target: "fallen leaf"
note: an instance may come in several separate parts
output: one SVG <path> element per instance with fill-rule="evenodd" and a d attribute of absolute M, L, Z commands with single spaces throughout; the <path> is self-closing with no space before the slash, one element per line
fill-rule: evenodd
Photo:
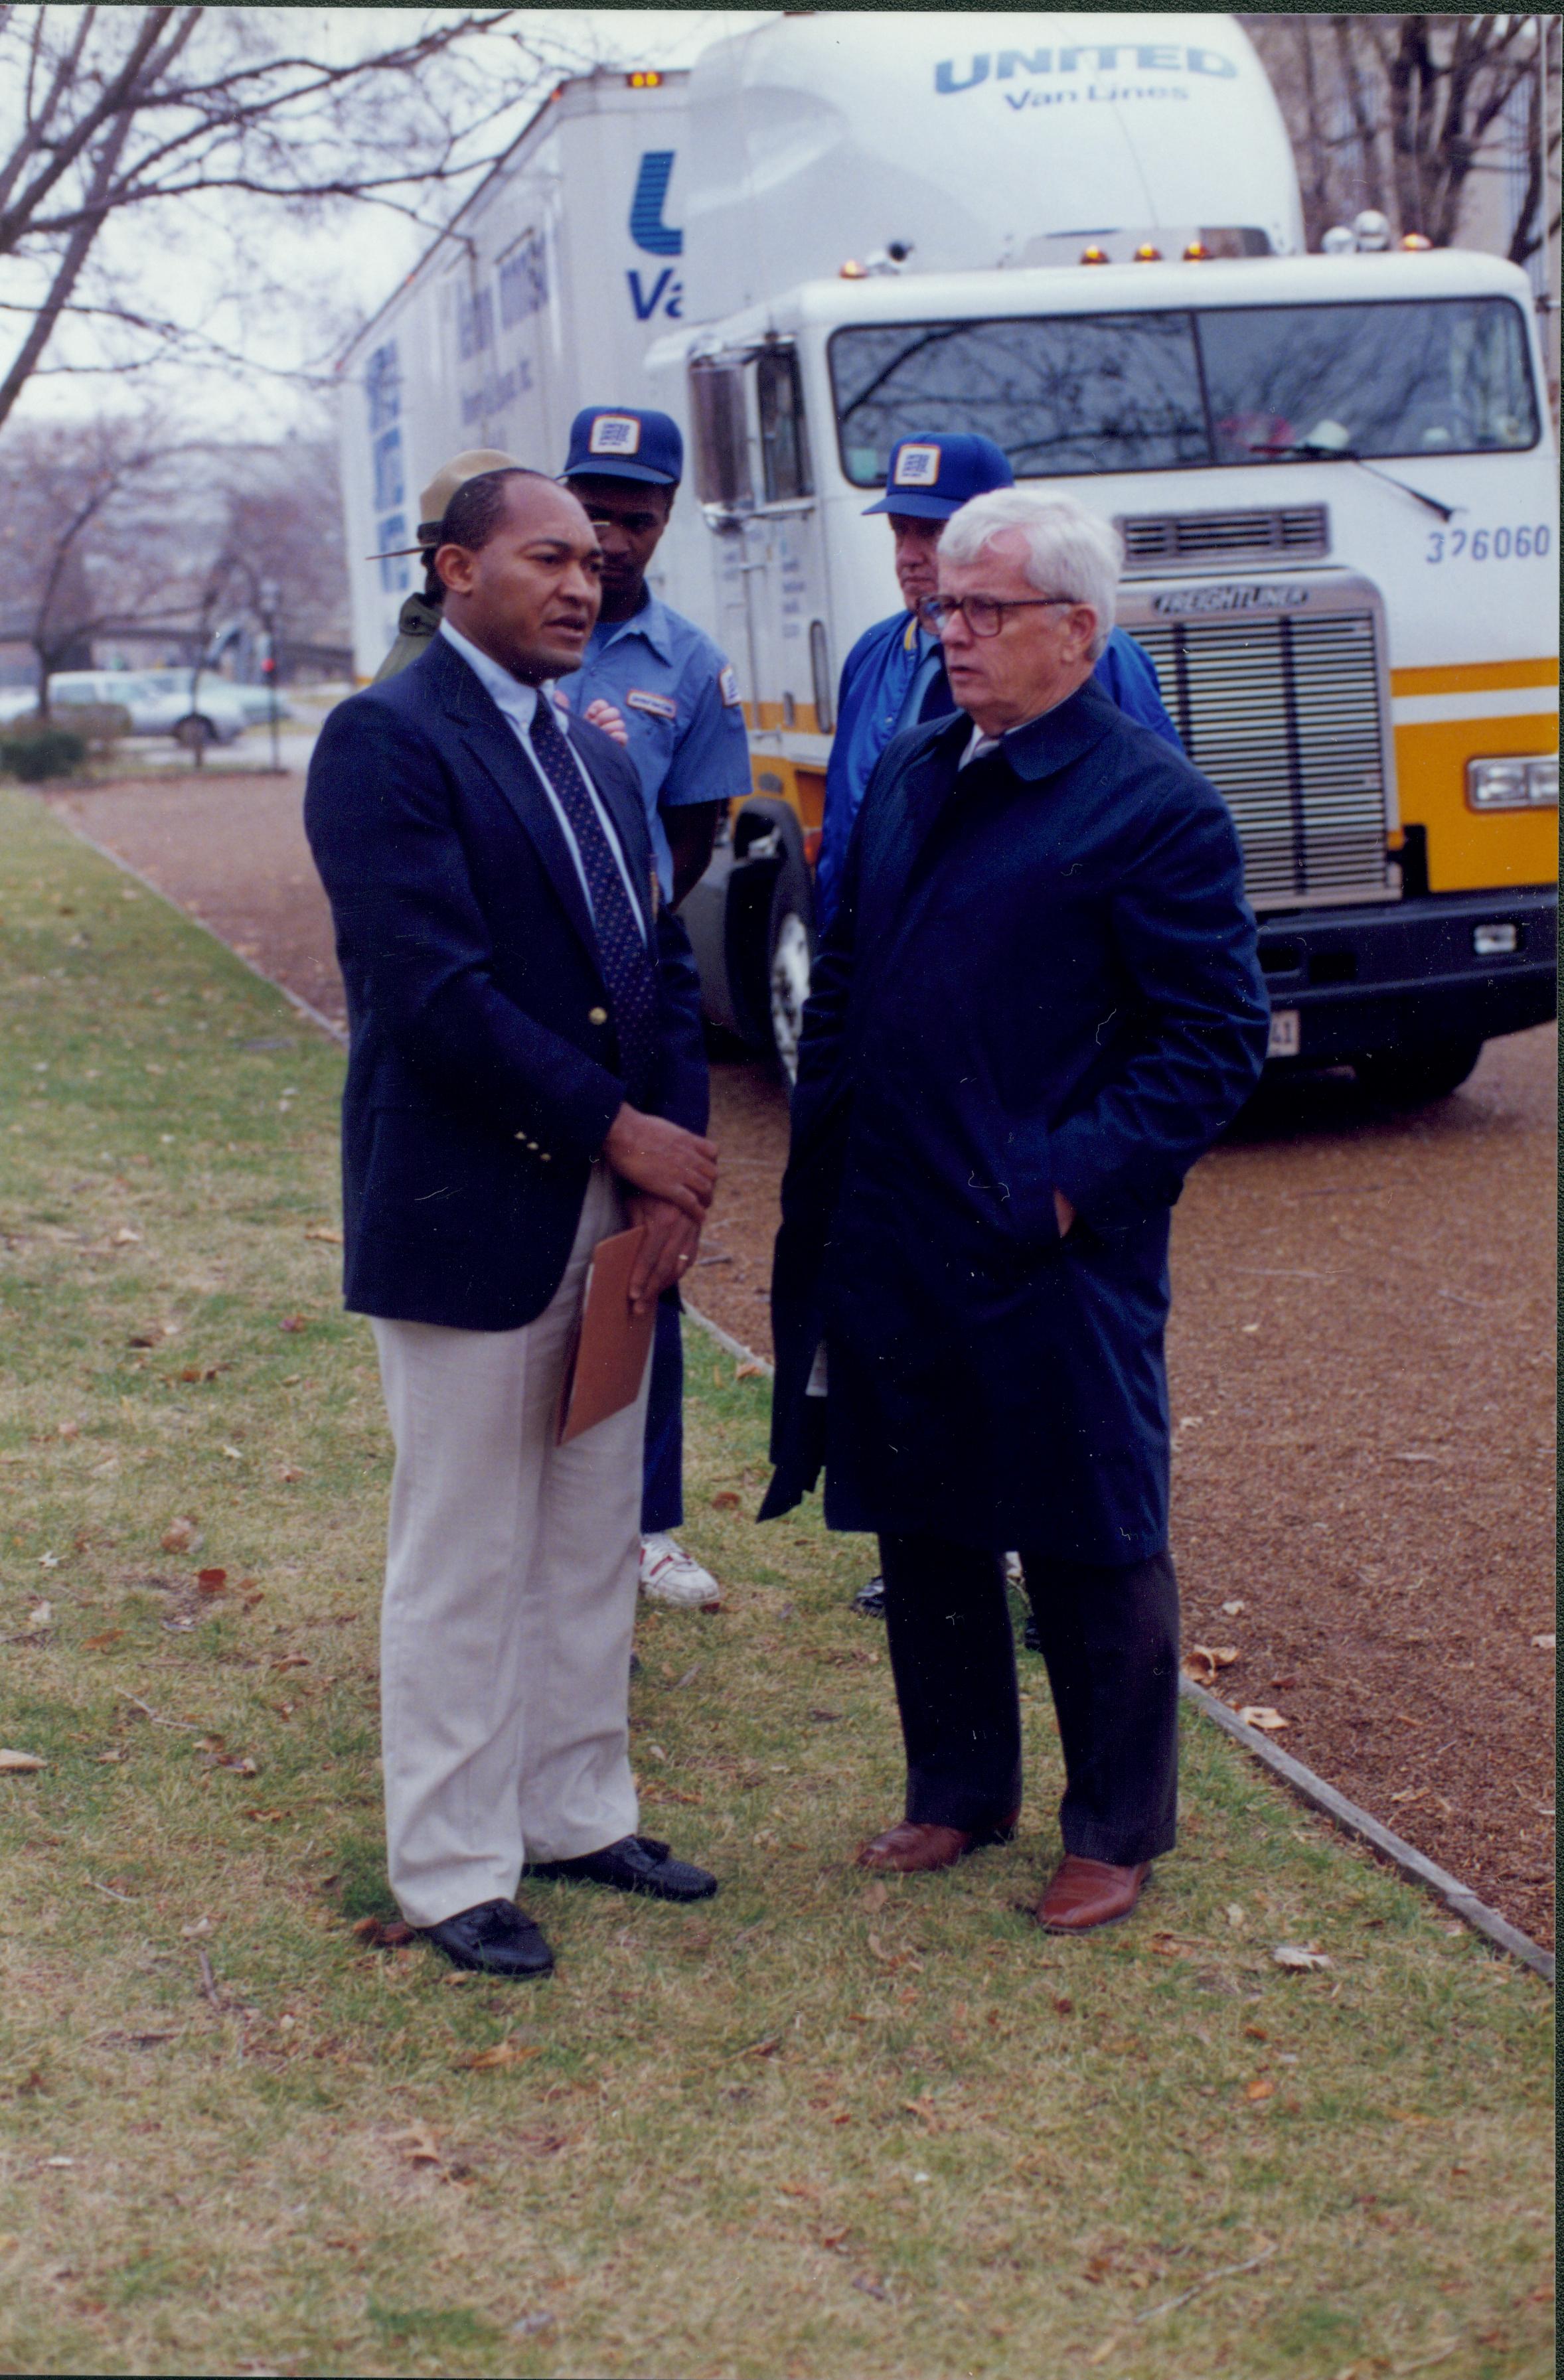
<path fill-rule="evenodd" d="M 1057 2015 L 1067 2016 L 1073 2013 L 1074 2002 L 1066 1996 L 1052 1995 L 1052 2005 Z"/>
<path fill-rule="evenodd" d="M 397 1948 L 415 1939 L 414 1929 L 401 1920 L 388 1921 L 371 1916 L 359 1921 L 350 1928 L 354 1937 L 373 1948 Z"/>
<path fill-rule="evenodd" d="M 194 1550 L 199 1543 L 199 1534 L 196 1522 L 191 1516 L 177 1516 L 166 1527 L 160 1541 L 162 1548 L 168 1553 Z"/>
<path fill-rule="evenodd" d="M 769 2036 L 751 2046 L 744 2054 L 756 2057 L 769 2058 L 777 2054 L 781 2046 L 781 2036 Z"/>
<path fill-rule="evenodd" d="M 200 1593 L 208 1596 L 214 1596 L 223 1592 L 226 1585 L 227 1574 L 225 1568 L 203 1568 L 197 1572 L 197 1584 Z"/>
<path fill-rule="evenodd" d="M 322 1226 L 307 1228 L 303 1235 L 305 1240 L 335 1245 L 343 1245 L 343 1233 L 336 1229 Z"/>
<path fill-rule="evenodd" d="M 882 2302 L 890 2302 L 890 2292 L 885 2286 L 865 2277 L 856 2277 L 851 2284 L 854 2289 Z"/>
<path fill-rule="evenodd" d="M 212 1922 L 209 1917 L 203 1915 L 190 1924 L 180 1928 L 182 1938 L 194 1938 L 209 1934 L 214 1930 Z"/>
<path fill-rule="evenodd" d="M 300 1333 L 308 1328 L 308 1320 L 306 1317 L 297 1314 L 281 1318 L 278 1327 L 285 1333 Z"/>
<path fill-rule="evenodd" d="M 119 1246 L 141 1244 L 142 1235 L 128 1226 L 121 1226 L 111 1234 L 110 1245 Z M 156 1341 L 149 1341 L 143 1343 L 155 1344 Z"/>
<path fill-rule="evenodd" d="M 111 1749 L 94 1756 L 96 1765 L 113 1765 L 124 1762 L 127 1756 L 122 1749 Z"/>
<path fill-rule="evenodd" d="M 1248 2102 L 1261 2102 L 1274 2095 L 1276 2085 L 1271 2080 L 1262 2077 L 1252 2081 L 1245 2086 L 1244 2096 Z"/>
<path fill-rule="evenodd" d="M 229 1444 L 223 1444 L 221 1451 L 225 1457 L 239 1463 L 244 1459 L 240 1450 Z"/>
<path fill-rule="evenodd" d="M 0 1748 L 0 1773 L 29 1773 L 42 1770 L 47 1764 L 43 1757 L 16 1750 Z"/>
<path fill-rule="evenodd" d="M 296 1483 L 304 1476 L 302 1469 L 298 1466 L 285 1463 L 278 1466 L 276 1475 L 282 1483 Z"/>
<path fill-rule="evenodd" d="M 867 1888 L 862 1896 L 862 1908 L 871 1914 L 876 1912 L 885 1906 L 887 1897 L 887 1888 L 883 1881 L 874 1881 Z"/>
<path fill-rule="evenodd" d="M 84 1640 L 82 1648 L 96 1651 L 109 1648 L 122 1639 L 125 1632 L 122 1628 L 115 1627 L 101 1632 Z"/>
<path fill-rule="evenodd" d="M 59 1423 L 56 1435 L 61 1439 L 68 1440 L 78 1438 L 79 1434 L 79 1424 L 72 1419 Z"/>
<path fill-rule="evenodd" d="M 263 1810 L 259 1808 L 251 1808 L 241 1813 L 245 1818 L 262 1824 L 273 1824 L 281 1822 L 286 1813 L 281 1809 Z"/>
<path fill-rule="evenodd" d="M 740 1507 L 740 1497 L 733 1490 L 721 1490 L 713 1494 L 710 1500 L 713 1509 L 719 1511 L 738 1511 Z"/>
<path fill-rule="evenodd" d="M 541 2312 L 525 2313 L 511 2325 L 512 2336 L 522 2337 L 531 2336 L 549 2326 L 555 2318 L 550 2313 Z"/>
<path fill-rule="evenodd" d="M 1557 1637 L 1556 1631 L 1534 1634 L 1531 1641 L 1533 1648 L 1551 1651 L 1556 1650 Z"/>
<path fill-rule="evenodd" d="M 28 1623 L 31 1629 L 43 1629 L 50 1626 L 53 1617 L 53 1608 L 49 1601 L 41 1599 L 29 1609 Z"/>
<path fill-rule="evenodd" d="M 404 2160 L 415 2166 L 427 2165 L 443 2168 L 445 2160 L 431 2133 L 423 2128 L 415 2128 L 397 2136 Z"/>
<path fill-rule="evenodd" d="M 1101 2342 L 1085 2360 L 1089 2367 L 1097 2367 L 1106 2362 L 1121 2343 L 1118 2334 L 1111 2334 Z"/>
<path fill-rule="evenodd" d="M 1292 1723 L 1273 1707 L 1266 1706 L 1245 1706 L 1237 1714 L 1242 1722 L 1262 1731 L 1274 1732 L 1288 1727 Z"/>
<path fill-rule="evenodd" d="M 748 1360 L 736 1365 L 734 1376 L 736 1381 L 746 1378 L 764 1376 L 765 1366 L 759 1361 Z"/>
<path fill-rule="evenodd" d="M 1228 1924 L 1232 1927 L 1240 1927 L 1246 1923 L 1246 1913 L 1242 1906 L 1235 1902 L 1227 1904 L 1226 1914 Z"/>
<path fill-rule="evenodd" d="M 1220 1609 L 1223 1615 L 1230 1618 L 1243 1615 L 1247 1609 L 1246 1603 L 1240 1598 L 1233 1598 L 1223 1602 Z"/>
<path fill-rule="evenodd" d="M 1311 1946 L 1283 1944 L 1274 1947 L 1271 1954 L 1273 1962 L 1285 1969 L 1296 1971 L 1312 1971 L 1330 1968 L 1333 1962 L 1329 1957 Z"/>
<path fill-rule="evenodd" d="M 458 2060 L 458 2065 L 470 2071 L 487 2071 L 512 2068 L 542 2054 L 541 2046 L 518 2044 L 511 2041 L 505 2041 L 489 2048 L 468 2056 Z"/>

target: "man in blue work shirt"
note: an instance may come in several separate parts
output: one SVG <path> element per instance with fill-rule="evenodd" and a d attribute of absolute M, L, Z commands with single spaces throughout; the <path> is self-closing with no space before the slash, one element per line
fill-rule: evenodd
<path fill-rule="evenodd" d="M 895 542 L 895 569 L 905 609 L 867 629 L 846 656 L 837 699 L 837 722 L 827 768 L 823 826 L 814 885 L 817 933 L 823 933 L 835 910 L 849 841 L 868 781 L 881 755 L 897 733 L 954 710 L 940 641 L 919 625 L 915 606 L 937 591 L 937 545 L 946 522 L 972 497 L 1015 485 L 1011 464 L 997 443 L 979 434 L 939 432 L 905 437 L 890 450 L 885 494 L 864 512 L 887 515 Z M 1154 664 L 1142 648 L 1117 625 L 1094 670 L 1094 679 L 1126 714 L 1182 750 L 1177 728 L 1163 703 Z M 884 1617 L 884 1585 L 876 1574 L 852 1597 L 852 1608 L 865 1617 Z M 1027 1645 L 1035 1650 L 1035 1621 L 1029 1611 L 1025 1625 Z"/>
<path fill-rule="evenodd" d="M 722 810 L 751 787 L 747 737 L 737 683 L 722 651 L 702 629 L 656 598 L 646 586 L 647 570 L 668 520 L 682 474 L 682 441 L 677 423 L 662 412 L 599 407 L 583 408 L 573 421 L 563 479 L 586 509 L 603 552 L 602 607 L 580 670 L 559 681 L 558 692 L 575 712 L 623 738 L 640 778 L 663 901 L 676 906 L 705 872 Z M 642 1511 L 641 1590 L 653 1599 L 677 1605 L 699 1605 L 718 1596 L 717 1582 L 686 1553 L 670 1533 L 682 1522 L 682 1360 L 678 1307 L 667 1301 L 658 1305 L 648 1405 Z"/>
<path fill-rule="evenodd" d="M 865 511 L 888 516 L 895 543 L 895 570 L 906 609 L 867 629 L 851 650 L 843 666 L 837 702 L 837 723 L 827 769 L 823 830 L 815 879 L 816 930 L 823 932 L 834 911 L 847 844 L 872 771 L 895 733 L 954 710 L 939 641 L 919 625 L 914 606 L 937 589 L 937 542 L 946 521 L 971 497 L 1015 484 L 1012 468 L 1001 447 L 984 436 L 969 433 L 932 433 L 903 438 L 890 452 L 885 495 Z M 1142 647 L 1117 626 L 1094 670 L 1095 680 L 1126 714 L 1181 749 L 1179 733 L 1162 700 L 1155 667 Z"/>

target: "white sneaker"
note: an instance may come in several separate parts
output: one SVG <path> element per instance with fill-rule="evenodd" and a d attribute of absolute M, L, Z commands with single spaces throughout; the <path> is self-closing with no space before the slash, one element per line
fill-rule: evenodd
<path fill-rule="evenodd" d="M 655 1534 L 642 1539 L 639 1575 L 641 1592 L 652 1600 L 677 1607 L 695 1607 L 720 1598 L 718 1582 L 680 1547 L 669 1534 Z"/>

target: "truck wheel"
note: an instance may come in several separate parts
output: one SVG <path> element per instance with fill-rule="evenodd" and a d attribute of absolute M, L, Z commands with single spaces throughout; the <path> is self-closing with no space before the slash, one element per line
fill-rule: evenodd
<path fill-rule="evenodd" d="M 218 740 L 216 731 L 212 722 L 202 715 L 191 714 L 177 722 L 172 731 L 175 740 L 189 751 L 202 750 Z"/>
<path fill-rule="evenodd" d="M 812 936 L 789 887 L 785 870 L 774 901 L 770 925 L 769 1007 L 773 1045 L 784 1077 L 790 1086 L 796 1080 L 803 1007 L 809 993 L 812 965 Z"/>
<path fill-rule="evenodd" d="M 1375 1097 L 1394 1107 L 1411 1109 L 1431 1104 L 1450 1095 L 1472 1075 L 1485 1044 L 1479 1039 L 1409 1047 L 1369 1055 L 1353 1061 L 1357 1080 Z"/>

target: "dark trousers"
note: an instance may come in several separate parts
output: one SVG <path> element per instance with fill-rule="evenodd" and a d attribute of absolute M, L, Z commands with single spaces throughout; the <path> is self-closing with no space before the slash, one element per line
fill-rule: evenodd
<path fill-rule="evenodd" d="M 641 1535 L 668 1533 L 682 1523 L 682 1404 L 683 1373 L 680 1318 L 678 1309 L 661 1301 L 656 1307 L 644 1443 Z"/>
<path fill-rule="evenodd" d="M 1021 1558 L 1057 1716 L 1067 1781 L 1060 1815 L 1065 1852 L 1128 1866 L 1172 1850 L 1176 1832 L 1179 1612 L 1176 1573 L 1167 1552 L 1127 1567 L 1102 1567 L 1053 1560 L 1021 1548 Z M 1006 1831 L 1022 1802 L 1021 1744 L 1015 1652 L 1001 1557 L 925 1534 L 880 1538 L 890 1654 L 908 1760 L 907 1817 L 984 1834 Z"/>

